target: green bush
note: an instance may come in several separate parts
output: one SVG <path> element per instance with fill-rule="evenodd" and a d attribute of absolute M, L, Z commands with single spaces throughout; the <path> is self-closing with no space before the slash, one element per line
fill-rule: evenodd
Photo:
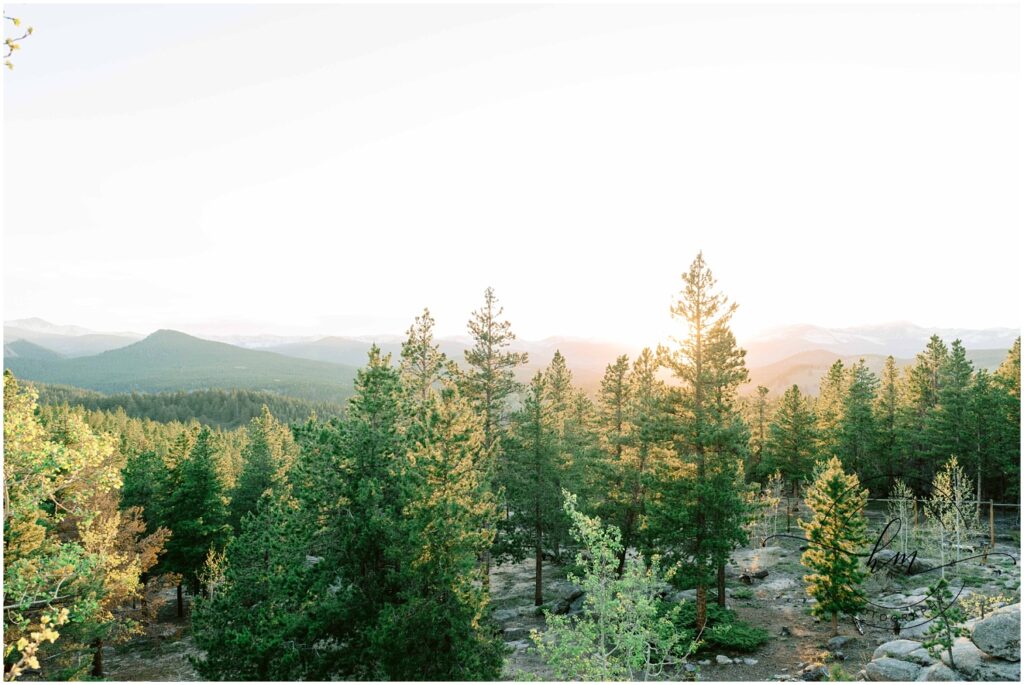
<path fill-rule="evenodd" d="M 724 650 L 733 650 L 743 652 L 750 652 L 769 641 L 770 637 L 766 630 L 752 626 L 738 619 L 733 611 L 721 607 L 716 604 L 707 604 L 707 626 L 700 637 L 701 651 Z M 679 631 L 690 636 L 695 633 L 696 623 L 696 603 L 687 601 L 683 603 L 673 621 Z"/>
<path fill-rule="evenodd" d="M 735 599 L 750 599 L 754 597 L 753 589 L 746 587 L 741 587 L 743 588 L 738 588 L 732 591 L 731 596 Z"/>

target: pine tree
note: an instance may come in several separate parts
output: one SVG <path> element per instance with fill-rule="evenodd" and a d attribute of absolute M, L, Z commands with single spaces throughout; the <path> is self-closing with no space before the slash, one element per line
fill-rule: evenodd
<path fill-rule="evenodd" d="M 863 607 L 866 600 L 861 584 L 866 574 L 860 566 L 858 556 L 867 541 L 864 511 L 868 495 L 855 474 L 846 475 L 838 458 L 832 457 L 826 462 L 819 462 L 812 486 L 807 490 L 805 502 L 811 511 L 811 519 L 799 522 L 806 535 L 808 545 L 800 560 L 812 573 L 804 576 L 808 595 L 816 600 L 811 610 L 815 616 L 831 616 L 833 634 L 838 634 L 838 618 L 840 613 L 854 613 Z"/>
<path fill-rule="evenodd" d="M 940 461 L 951 455 L 956 455 L 962 458 L 969 453 L 969 431 L 970 389 L 973 372 L 972 363 L 966 358 L 966 351 L 959 340 L 954 340 L 946 357 L 939 368 L 939 382 L 938 401 L 926 424 L 928 448 L 933 460 Z"/>
<path fill-rule="evenodd" d="M 906 372 L 906 381 L 909 423 L 908 428 L 909 441 L 908 448 L 910 461 L 909 470 L 924 480 L 930 480 L 935 471 L 935 457 L 928 440 L 928 430 L 935 409 L 939 402 L 942 377 L 941 372 L 949 353 L 945 344 L 938 335 L 933 335 L 924 351 L 916 356 L 915 362 Z"/>
<path fill-rule="evenodd" d="M 399 600 L 387 607 L 374 640 L 384 672 L 392 679 L 468 680 L 497 678 L 503 665 L 502 644 L 484 618 L 488 603 L 488 593 L 478 585 L 477 557 L 491 547 L 495 505 L 478 465 L 484 448 L 483 425 L 451 383 L 428 397 L 418 436 L 409 453 L 412 493 L 405 511 L 410 558 L 401 568 Z"/>
<path fill-rule="evenodd" d="M 499 528 L 502 533 L 501 556 L 517 561 L 532 553 L 535 560 L 535 582 L 534 601 L 537 606 L 543 605 L 543 561 L 545 546 L 552 546 L 564 525 L 564 515 L 560 510 L 560 473 L 558 461 L 557 436 L 549 408 L 545 374 L 538 372 L 529 385 L 522 407 L 513 417 L 507 464 L 501 474 L 511 512 L 507 518 L 499 520 Z"/>
<path fill-rule="evenodd" d="M 896 478 L 903 474 L 896 470 L 901 467 L 905 436 L 905 408 L 903 401 L 900 378 L 894 357 L 890 355 L 885 360 L 879 389 L 876 397 L 874 411 L 876 431 L 876 471 L 887 475 L 887 487 Z"/>
<path fill-rule="evenodd" d="M 481 457 L 491 491 L 500 496 L 500 486 L 497 480 L 497 466 L 504 458 L 503 438 L 507 431 L 507 407 L 509 399 L 522 386 L 515 378 L 516 369 L 528 362 L 527 353 L 509 351 L 508 347 L 517 339 L 509 322 L 501 320 L 503 311 L 492 288 L 486 288 L 483 307 L 473 313 L 468 323 L 468 330 L 473 339 L 473 346 L 465 351 L 465 359 L 468 370 L 458 376 L 461 393 L 482 418 L 484 435 Z M 491 550 L 483 552 L 484 584 L 489 585 Z M 508 506 L 502 503 L 501 508 L 507 512 Z"/>
<path fill-rule="evenodd" d="M 169 473 L 164 460 L 153 450 L 147 450 L 138 453 L 128 459 L 122 473 L 123 484 L 120 495 L 120 509 L 125 510 L 135 507 L 142 509 L 142 515 L 146 523 L 147 532 L 152 533 L 158 528 L 162 519 L 161 505 Z"/>
<path fill-rule="evenodd" d="M 999 443 L 998 462 L 993 464 L 996 470 L 1005 476 L 1003 483 L 1005 488 L 1004 496 L 1019 497 L 1019 480 L 1021 456 L 1021 383 L 1020 340 L 1019 336 L 1007 356 L 994 375 L 995 384 L 999 391 L 996 395 L 1002 429 Z"/>
<path fill-rule="evenodd" d="M 484 306 L 473 313 L 467 327 L 474 343 L 465 353 L 466 364 L 470 368 L 460 378 L 460 391 L 483 420 L 485 452 L 496 458 L 495 447 L 499 442 L 504 431 L 508 399 L 521 387 L 515 379 L 516 370 L 527 363 L 528 357 L 526 353 L 508 351 L 508 347 L 517 339 L 509 322 L 500 320 L 503 314 L 503 308 L 499 306 L 493 288 L 486 288 L 484 295 Z"/>
<path fill-rule="evenodd" d="M 416 317 L 414 323 L 407 331 L 407 339 L 402 345 L 400 366 L 402 382 L 414 404 L 422 405 L 427 401 L 431 389 L 444 376 L 448 366 L 448 361 L 433 338 L 434 319 L 426 307 L 421 315 Z"/>
<path fill-rule="evenodd" d="M 848 368 L 844 395 L 842 399 L 842 411 L 837 428 L 837 452 L 847 469 L 859 474 L 862 480 L 869 480 L 874 476 L 877 433 L 873 408 L 876 398 L 878 380 L 861 358 L 858 363 Z"/>
<path fill-rule="evenodd" d="M 821 453 L 825 455 L 835 455 L 839 453 L 840 441 L 841 423 L 844 411 L 844 399 L 846 395 L 848 376 L 841 360 L 836 360 L 821 380 L 819 394 L 814 409 L 817 420 L 817 430 Z"/>
<path fill-rule="evenodd" d="M 193 664 L 203 679 L 249 681 L 304 680 L 315 670 L 314 661 L 318 653 L 312 646 L 320 637 L 315 612 L 312 617 L 310 606 L 322 610 L 335 598 L 327 590 L 319 597 L 314 580 L 323 567 L 306 559 L 310 543 L 308 512 L 299 509 L 296 501 L 281 493 L 275 497 L 269 493 L 258 501 L 257 506 L 243 521 L 239 535 L 232 540 L 225 552 L 226 563 L 216 576 L 207 579 L 210 586 L 207 596 L 198 598 L 192 613 L 192 629 L 195 641 L 203 653 Z"/>
<path fill-rule="evenodd" d="M 791 492 L 795 497 L 799 489 L 799 485 L 810 477 L 818 454 L 817 439 L 816 417 L 806 401 L 801 395 L 799 388 L 795 384 L 785 392 L 769 429 L 769 436 L 766 444 L 763 471 L 768 473 L 779 471 L 790 486 Z"/>
<path fill-rule="evenodd" d="M 164 497 L 165 503 L 162 523 L 172 532 L 161 567 L 166 571 L 179 574 L 182 580 L 178 587 L 178 615 L 183 617 L 182 583 L 195 595 L 201 591 L 199 575 L 210 552 L 222 550 L 230 536 L 227 507 L 217 466 L 216 455 L 211 431 L 204 427 L 198 434 L 188 455 L 173 467 L 169 481 L 169 490 Z"/>
<path fill-rule="evenodd" d="M 247 428 L 248 442 L 242 452 L 243 464 L 236 486 L 232 492 L 230 508 L 230 522 L 236 532 L 241 531 L 241 521 L 245 515 L 255 510 L 258 501 L 265 491 L 278 488 L 285 482 L 285 475 L 295 455 L 295 446 L 290 430 L 275 419 L 267 406 L 263 405 L 259 416 L 253 418 Z"/>
<path fill-rule="evenodd" d="M 756 429 L 753 435 L 750 465 L 746 468 L 747 474 L 770 473 L 772 469 L 762 470 L 762 463 L 765 456 L 765 448 L 768 436 L 768 418 L 767 414 L 768 406 L 767 396 L 769 392 L 768 388 L 762 385 L 757 385 L 756 412 Z"/>
<path fill-rule="evenodd" d="M 735 545 L 746 538 L 743 526 L 747 512 L 742 493 L 742 462 L 748 438 L 734 405 L 736 387 L 747 378 L 742 353 L 727 326 L 737 306 L 715 290 L 716 281 L 699 253 L 687 273 L 683 274 L 683 290 L 671 313 L 687 323 L 688 334 L 674 351 L 659 349 L 662 363 L 670 369 L 679 383 L 670 396 L 674 425 L 672 431 L 677 457 L 682 466 L 659 484 L 659 500 L 652 526 L 668 556 L 687 560 L 697 590 L 696 603 L 697 629 L 702 629 L 706 622 L 707 586 L 714 581 Z"/>

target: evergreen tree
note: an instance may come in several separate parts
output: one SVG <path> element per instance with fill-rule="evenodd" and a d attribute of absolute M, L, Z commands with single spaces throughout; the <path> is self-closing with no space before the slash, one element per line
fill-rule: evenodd
<path fill-rule="evenodd" d="M 983 493 L 982 485 L 986 474 L 990 474 L 992 465 L 998 462 L 1003 444 L 1003 433 L 1006 432 L 1005 417 L 1000 416 L 1000 392 L 990 373 L 984 369 L 978 369 L 969 390 L 969 396 L 965 443 L 965 462 L 972 464 L 975 473 L 976 489 L 975 497 L 979 508 Z"/>
<path fill-rule="evenodd" d="M 765 448 L 768 436 L 768 422 L 767 411 L 768 407 L 767 396 L 770 390 L 762 385 L 757 385 L 756 412 L 756 429 L 753 434 L 750 464 L 746 470 L 748 474 L 771 473 L 771 468 L 766 471 L 762 469 L 762 463 L 765 456 Z"/>
<path fill-rule="evenodd" d="M 806 401 L 801 395 L 799 388 L 794 384 L 784 395 L 770 426 L 762 472 L 767 473 L 778 471 L 789 484 L 793 495 L 797 494 L 800 484 L 810 477 L 818 454 L 817 443 L 816 417 Z"/>
<path fill-rule="evenodd" d="M 822 379 L 820 383 L 819 395 L 814 407 L 817 423 L 817 430 L 821 453 L 825 455 L 839 455 L 841 424 L 844 411 L 844 399 L 846 395 L 848 377 L 844 366 L 841 360 L 836 360 Z"/>
<path fill-rule="evenodd" d="M 422 315 L 416 317 L 414 323 L 407 331 L 407 339 L 402 345 L 400 366 L 402 383 L 412 401 L 419 406 L 425 404 L 429 397 L 430 390 L 444 375 L 449 366 L 446 357 L 440 350 L 438 344 L 434 342 L 433 335 L 434 320 L 429 311 L 425 308 Z"/>
<path fill-rule="evenodd" d="M 529 385 L 522 407 L 513 417 L 513 427 L 508 455 L 509 459 L 502 472 L 502 479 L 511 511 L 507 518 L 499 520 L 499 527 L 502 532 L 501 556 L 517 561 L 532 553 L 535 560 L 535 582 L 534 601 L 537 606 L 543 605 L 543 561 L 545 546 L 551 546 L 564 527 L 564 515 L 560 510 L 560 473 L 558 461 L 557 436 L 549 408 L 545 374 L 538 372 Z"/>
<path fill-rule="evenodd" d="M 935 409 L 939 402 L 942 377 L 941 372 L 949 353 L 945 343 L 936 335 L 932 335 L 924 351 L 916 356 L 915 363 L 906 371 L 906 382 L 908 401 L 908 440 L 909 471 L 918 475 L 921 479 L 930 480 L 935 471 L 935 458 L 928 439 L 928 431 Z"/>
<path fill-rule="evenodd" d="M 163 495 L 166 490 L 169 473 L 166 465 L 154 450 L 145 450 L 129 458 L 122 472 L 123 485 L 120 494 L 120 509 L 125 510 L 136 507 L 140 508 L 149 533 L 155 532 L 162 520 L 161 504 Z"/>
<path fill-rule="evenodd" d="M 417 439 L 410 449 L 410 477 L 414 491 L 405 510 L 410 559 L 400 567 L 400 592 L 397 601 L 387 606 L 373 640 L 383 669 L 390 679 L 466 680 L 496 679 L 503 663 L 503 645 L 484 618 L 488 602 L 487 592 L 479 586 L 476 558 L 491 546 L 495 506 L 478 465 L 485 446 L 482 423 L 451 383 L 440 394 L 432 393 L 428 398 Z"/>
<path fill-rule="evenodd" d="M 1021 452 L 1021 383 L 1020 340 L 1019 336 L 1007 356 L 994 375 L 995 386 L 997 389 L 995 402 L 997 406 L 1001 429 L 998 444 L 997 461 L 993 463 L 994 471 L 1004 476 L 1001 485 L 1006 489 L 1002 492 L 1004 497 L 1019 497 L 1019 491 Z"/>
<path fill-rule="evenodd" d="M 807 490 L 805 502 L 811 512 L 811 519 L 799 522 L 809 542 L 800 562 L 812 572 L 803 578 L 807 585 L 807 594 L 817 600 L 811 610 L 815 616 L 831 616 L 833 634 L 838 634 L 838 618 L 840 613 L 854 613 L 863 607 L 866 600 L 861 584 L 866 574 L 859 564 L 858 556 L 866 542 L 866 520 L 863 514 L 869 492 L 861 487 L 856 474 L 846 474 L 838 458 L 832 457 L 826 462 L 819 462 L 812 486 Z"/>
<path fill-rule="evenodd" d="M 269 493 L 259 499 L 256 509 L 243 519 L 240 533 L 227 545 L 224 568 L 210 568 L 207 597 L 197 598 L 192 617 L 193 637 L 204 654 L 193 663 L 203 679 L 261 681 L 304 680 L 314 668 L 309 662 L 318 654 L 312 645 L 318 638 L 315 620 L 309 609 L 325 602 L 317 594 L 314 578 L 319 569 L 314 556 L 308 562 L 309 527 L 303 520 L 308 513 L 297 508 L 297 503 L 283 495 L 276 497 Z M 333 599 L 329 592 L 323 592 L 326 603 Z"/>
<path fill-rule="evenodd" d="M 473 346 L 465 351 L 465 359 L 468 369 L 460 378 L 460 391 L 483 420 L 485 453 L 497 458 L 495 447 L 499 442 L 504 431 L 508 399 L 521 387 L 515 379 L 515 370 L 529 361 L 527 354 L 507 350 L 516 338 L 508 321 L 502 321 L 503 309 L 499 306 L 493 288 L 486 288 L 484 295 L 484 306 L 479 310 L 474 312 L 468 324 L 468 330 L 473 339 Z"/>
<path fill-rule="evenodd" d="M 179 574 L 181 578 L 178 588 L 178 616 L 183 616 L 182 584 L 186 585 L 192 594 L 198 594 L 201 590 L 199 575 L 210 552 L 222 550 L 230 536 L 227 507 L 218 471 L 211 430 L 203 428 L 198 434 L 188 455 L 173 467 L 169 480 L 169 490 L 165 495 L 163 523 L 171 532 L 162 566 L 165 571 Z"/>
<path fill-rule="evenodd" d="M 680 298 L 672 308 L 672 314 L 686 322 L 689 334 L 674 351 L 659 349 L 662 363 L 670 369 L 679 383 L 669 397 L 674 423 L 672 430 L 677 458 L 682 468 L 676 469 L 659 484 L 659 498 L 652 526 L 658 541 L 670 557 L 687 560 L 689 572 L 696 584 L 696 620 L 698 631 L 706 624 L 707 586 L 713 581 L 734 547 L 745 538 L 743 526 L 747 510 L 742 495 L 742 461 L 748 437 L 734 407 L 735 389 L 746 377 L 742 353 L 727 326 L 737 306 L 715 290 L 715 281 L 700 253 L 682 278 L 684 287 Z"/>
<path fill-rule="evenodd" d="M 491 490 L 500 496 L 500 487 L 497 481 L 497 464 L 503 461 L 504 445 L 502 440 L 507 430 L 507 406 L 509 399 L 521 386 L 515 379 L 515 370 L 528 362 L 527 353 L 509 351 L 508 347 L 516 340 L 509 321 L 501 320 L 503 313 L 492 288 L 486 288 L 484 295 L 484 306 L 473 313 L 468 323 L 468 330 L 473 339 L 473 346 L 465 351 L 467 371 L 459 376 L 460 392 L 470 403 L 476 413 L 482 417 L 484 435 L 482 456 L 484 468 Z M 484 584 L 489 585 L 491 549 L 484 551 Z M 507 512 L 508 506 L 503 503 L 501 508 Z"/>
<path fill-rule="evenodd" d="M 940 462 L 953 454 L 962 458 L 969 453 L 969 435 L 970 389 L 973 371 L 972 363 L 966 358 L 966 351 L 959 340 L 954 340 L 947 355 L 939 368 L 939 380 L 938 401 L 926 424 L 927 434 L 926 439 L 933 459 Z"/>
<path fill-rule="evenodd" d="M 290 430 L 275 419 L 267 406 L 263 405 L 260 415 L 253 418 L 247 428 L 248 442 L 242 452 L 243 464 L 236 486 L 232 493 L 230 508 L 230 522 L 236 532 L 241 531 L 241 521 L 246 514 L 255 510 L 258 501 L 266 490 L 279 488 L 284 482 L 286 473 L 294 457 L 295 446 Z"/>
<path fill-rule="evenodd" d="M 894 357 L 890 355 L 886 358 L 883 368 L 881 380 L 874 407 L 876 434 L 876 471 L 887 476 L 887 488 L 896 477 L 903 475 L 899 470 L 902 464 L 903 447 L 905 440 L 905 411 L 901 388 L 901 381 Z"/>
<path fill-rule="evenodd" d="M 876 398 L 878 380 L 861 358 L 858 363 L 848 368 L 844 395 L 842 399 L 842 412 L 838 423 L 837 438 L 837 452 L 846 467 L 859 475 L 862 479 L 867 480 L 874 476 L 877 433 L 873 408 Z"/>

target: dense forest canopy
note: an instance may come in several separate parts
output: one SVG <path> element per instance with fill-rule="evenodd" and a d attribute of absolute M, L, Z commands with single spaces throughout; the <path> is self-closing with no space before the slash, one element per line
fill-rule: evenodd
<path fill-rule="evenodd" d="M 762 645 L 768 634 L 739 621 L 726 605 L 726 564 L 780 497 L 805 498 L 807 539 L 851 552 L 866 544 L 861 518 L 867 497 L 928 498 L 940 487 L 955 488 L 963 502 L 1019 499 L 1020 425 L 1020 338 L 994 371 L 974 367 L 960 340 L 933 339 L 903 368 L 890 356 L 877 374 L 866 362 L 836 359 L 823 375 L 816 398 L 793 385 L 782 393 L 738 391 L 750 379 L 744 354 L 729 326 L 737 306 L 721 290 L 701 254 L 685 273 L 672 313 L 681 330 L 675 341 L 609 360 L 597 391 L 582 390 L 560 349 L 542 361 L 516 349 L 513 330 L 491 288 L 467 323 L 472 342 L 456 360 L 440 349 L 429 309 L 415 318 L 396 357 L 372 345 L 345 407 L 311 399 L 323 393 L 244 389 L 104 395 L 71 387 L 26 384 L 5 372 L 4 674 L 61 679 L 103 674 L 103 645 L 129 640 L 152 621 L 167 588 L 176 588 L 177 613 L 189 617 L 199 655 L 193 665 L 207 679 L 496 679 L 508 654 L 495 626 L 489 586 L 493 566 L 531 560 L 534 605 L 551 609 L 542 576 L 548 562 L 576 565 L 585 606 L 576 620 L 551 619 L 552 643 L 539 638 L 540 652 L 560 675 L 612 678 L 677 673 L 698 648 Z M 839 618 L 864 606 L 863 573 L 839 557 L 810 550 L 802 558 L 815 611 L 838 630 Z M 237 362 L 230 349 L 202 346 L 206 366 Z M 693 602 L 669 609 L 664 587 L 693 589 Z M 144 365 L 163 353 L 130 345 L 117 351 Z M 310 361 L 320 390 L 343 368 Z M 527 364 L 539 366 L 527 384 L 519 380 Z M 643 635 L 649 650 L 637 650 L 629 635 Z M 855 523 L 837 526 L 836 510 Z M 838 503 L 840 490 L 857 495 Z"/>

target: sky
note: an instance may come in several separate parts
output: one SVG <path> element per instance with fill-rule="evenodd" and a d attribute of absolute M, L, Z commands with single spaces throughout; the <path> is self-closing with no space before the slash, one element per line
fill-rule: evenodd
<path fill-rule="evenodd" d="M 441 335 L 461 334 L 485 287 L 493 285 L 519 337 L 575 336 L 647 344 L 679 329 L 668 313 L 684 270 L 701 249 L 724 292 L 740 305 L 733 327 L 741 338 L 770 327 L 800 323 L 845 326 L 901 320 L 936 327 L 1020 326 L 1020 21 L 1016 4 L 997 6 L 477 6 L 9 5 L 4 10 L 36 28 L 3 76 L 3 319 L 34 317 L 101 330 L 148 331 L 169 327 L 196 333 L 366 334 L 400 332 L 427 305 Z"/>

